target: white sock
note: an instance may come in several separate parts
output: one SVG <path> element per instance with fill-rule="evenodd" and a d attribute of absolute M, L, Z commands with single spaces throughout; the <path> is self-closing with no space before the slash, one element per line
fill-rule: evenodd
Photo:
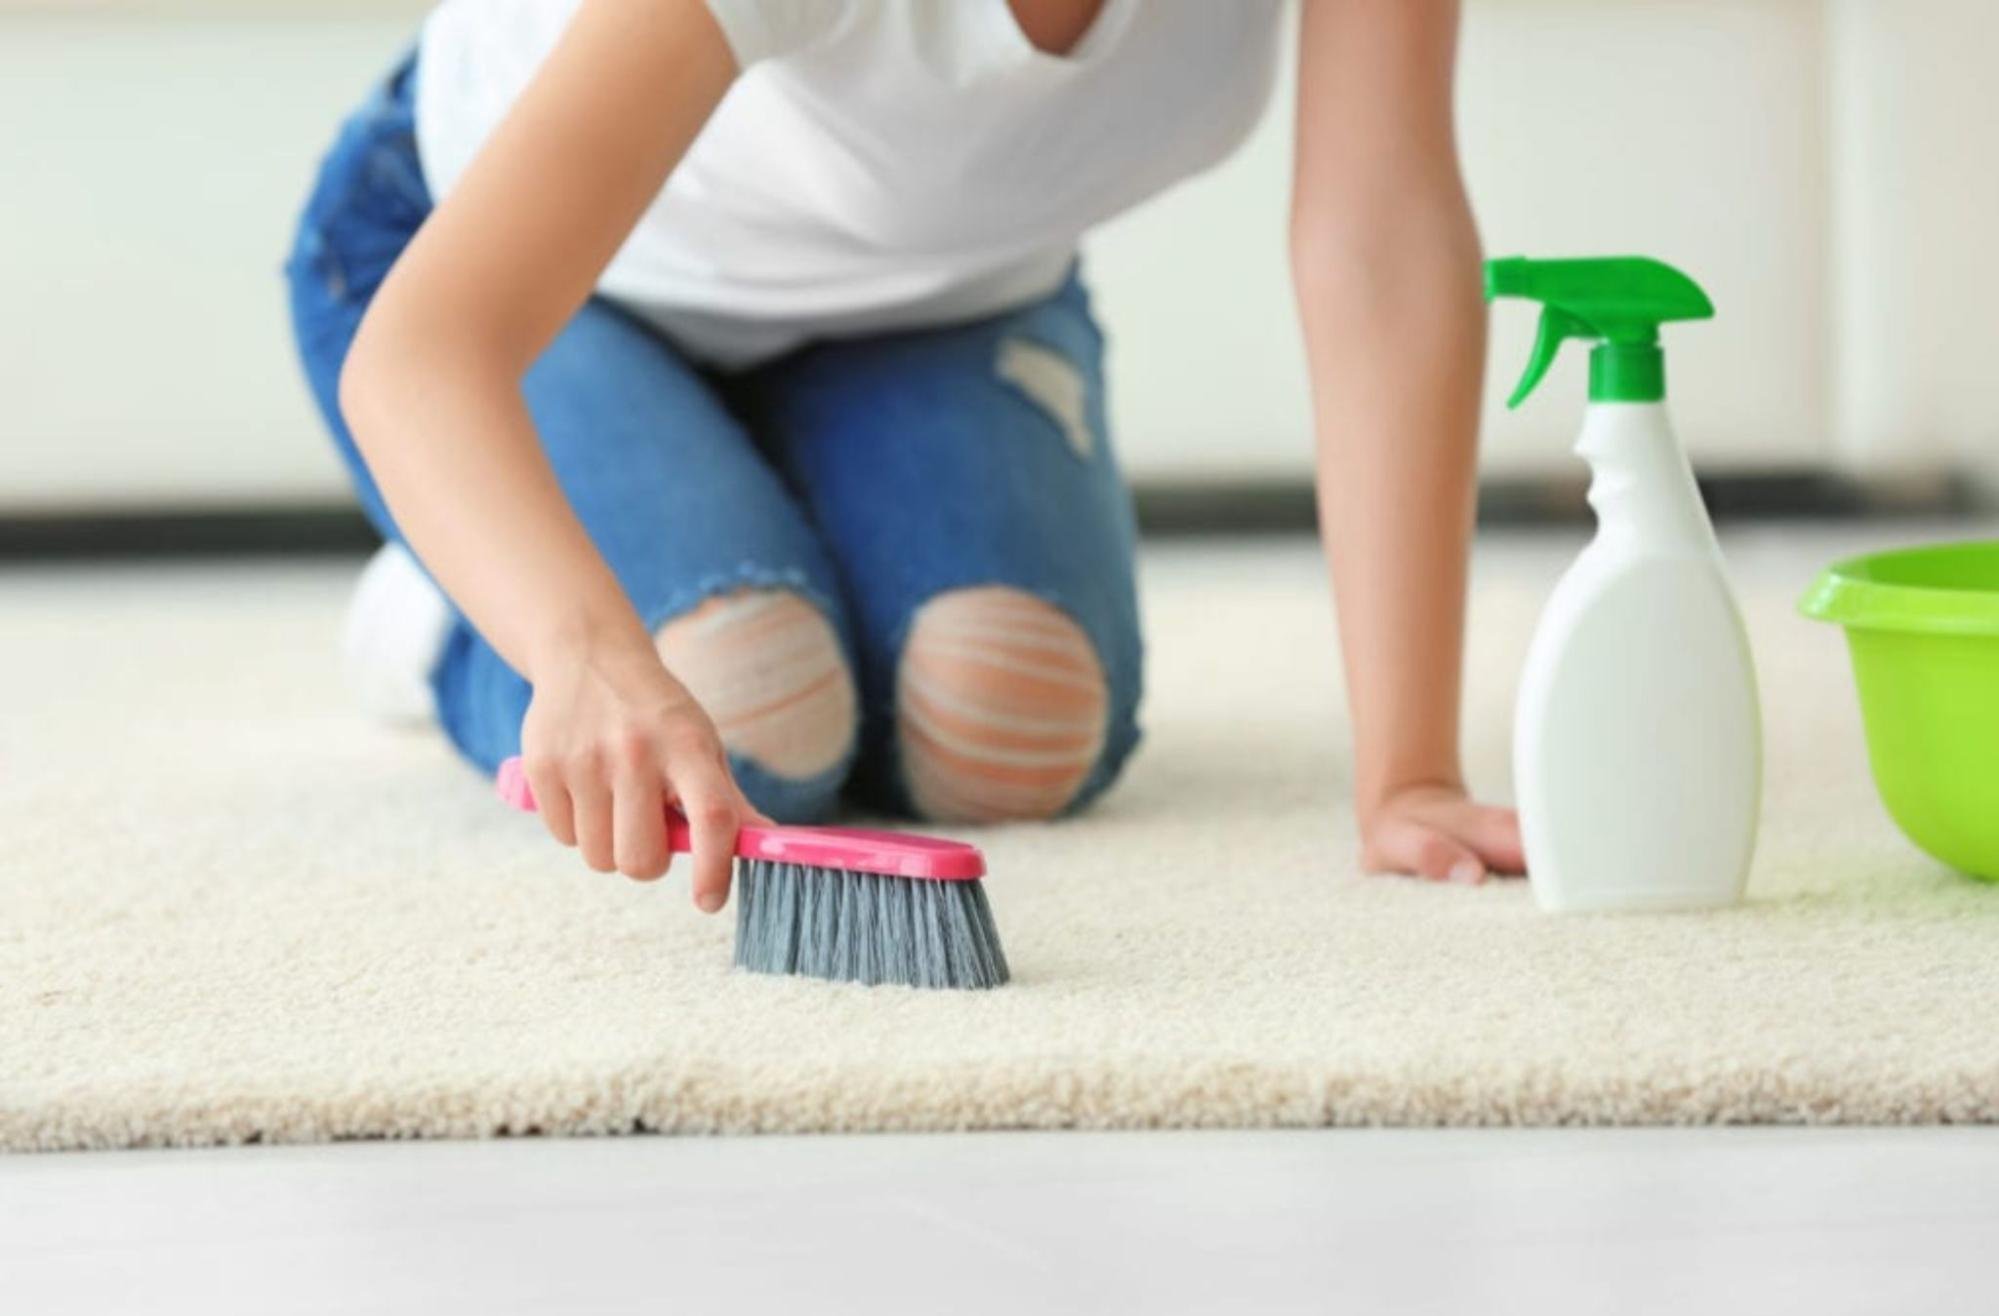
<path fill-rule="evenodd" d="M 378 550 L 361 574 L 345 615 L 341 645 L 349 691 L 366 712 L 389 723 L 427 724 L 435 721 L 435 706 L 429 679 L 441 656 L 455 618 L 449 601 L 402 546 L 391 543 Z"/>

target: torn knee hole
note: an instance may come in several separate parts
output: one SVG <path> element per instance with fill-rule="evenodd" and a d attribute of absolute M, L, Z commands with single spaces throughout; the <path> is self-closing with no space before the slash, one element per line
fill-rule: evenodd
<path fill-rule="evenodd" d="M 1095 648 L 1076 623 L 1055 607 L 1021 591 L 1001 586 L 949 592 L 931 601 L 916 616 L 898 671 L 896 699 L 898 744 L 905 780 L 914 804 L 923 815 L 944 820 L 973 821 L 1046 817 L 1060 813 L 1075 797 L 1103 753 L 1106 732 L 1107 686 Z"/>
<path fill-rule="evenodd" d="M 750 589 L 712 597 L 660 627 L 655 638 L 663 662 L 714 721 L 725 747 L 779 776 L 809 778 L 833 767 L 852 749 L 857 727 L 857 705 L 851 672 L 832 625 L 816 607 L 797 593 L 775 589 Z"/>

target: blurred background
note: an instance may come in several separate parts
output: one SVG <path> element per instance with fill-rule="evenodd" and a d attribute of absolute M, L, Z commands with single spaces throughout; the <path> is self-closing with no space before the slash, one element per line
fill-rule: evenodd
<path fill-rule="evenodd" d="M 1647 252 L 1681 265 L 1714 293 L 1720 319 L 1673 333 L 1674 412 L 1720 514 L 1984 507 L 1999 481 L 1999 277 L 1995 99 L 1985 82 L 1999 41 L 1999 5 L 1982 0 L 1468 0 L 1459 114 L 1473 196 L 1490 253 Z M 424 4 L 410 0 L 0 0 L 0 323 L 0 546 L 47 551 L 361 543 L 365 538 L 292 361 L 278 268 L 309 173 L 340 119 L 411 39 Z M 1239 157 L 1101 232 L 1086 258 L 1112 340 L 1113 406 L 1126 460 L 1153 525 L 1306 520 L 1311 440 L 1284 250 L 1291 99 L 1289 71 L 1262 126 Z M 1520 414 L 1499 405 L 1525 358 L 1534 314 L 1510 305 L 1496 316 L 1484 457 L 1489 515 L 1576 514 L 1582 470 L 1566 455 L 1583 394 L 1579 351 Z"/>

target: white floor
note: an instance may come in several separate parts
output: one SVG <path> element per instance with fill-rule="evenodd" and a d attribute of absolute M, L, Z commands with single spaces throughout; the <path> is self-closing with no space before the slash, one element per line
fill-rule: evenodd
<path fill-rule="evenodd" d="M 1997 1311 L 1991 1241 L 1999 1227 L 1999 1134 L 1976 1129 L 1860 1130 L 1704 1130 L 1057 1134 L 703 1140 L 652 1138 L 330 1146 L 28 1156 L 0 1161 L 0 1309 L 37 1316 L 115 1312 L 811 1312 L 932 1313 L 1379 1311 L 1457 1313 L 1909 1313 Z"/>

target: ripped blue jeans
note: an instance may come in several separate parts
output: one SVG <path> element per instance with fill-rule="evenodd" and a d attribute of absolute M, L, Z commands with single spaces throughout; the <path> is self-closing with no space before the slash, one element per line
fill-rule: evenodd
<path fill-rule="evenodd" d="M 975 323 L 821 343 L 728 375 L 696 367 L 659 333 L 600 298 L 587 304 L 526 375 L 522 391 L 564 492 L 651 630 L 721 592 L 778 585 L 807 597 L 831 620 L 856 678 L 861 726 L 852 756 L 811 780 L 782 779 L 738 758 L 737 780 L 760 808 L 787 821 L 823 817 L 850 783 L 870 806 L 907 812 L 910 798 L 895 761 L 895 672 L 915 612 L 943 592 L 991 584 L 1018 588 L 1063 610 L 1094 645 L 1108 692 L 1103 747 L 1072 808 L 1107 787 L 1137 742 L 1141 663 L 1131 502 L 1106 435 L 1101 339 L 1082 285 L 1074 278 L 1045 301 Z M 344 125 L 317 177 L 287 268 L 293 323 L 306 374 L 368 518 L 387 539 L 401 538 L 337 408 L 338 374 L 372 295 L 432 207 L 414 143 L 410 66 L 405 64 Z M 444 731 L 467 759 L 488 772 L 517 749 L 532 689 L 463 618 L 432 676 Z M 1072 370 L 1082 404 L 1064 409 L 1022 382 L 1036 358 Z"/>

